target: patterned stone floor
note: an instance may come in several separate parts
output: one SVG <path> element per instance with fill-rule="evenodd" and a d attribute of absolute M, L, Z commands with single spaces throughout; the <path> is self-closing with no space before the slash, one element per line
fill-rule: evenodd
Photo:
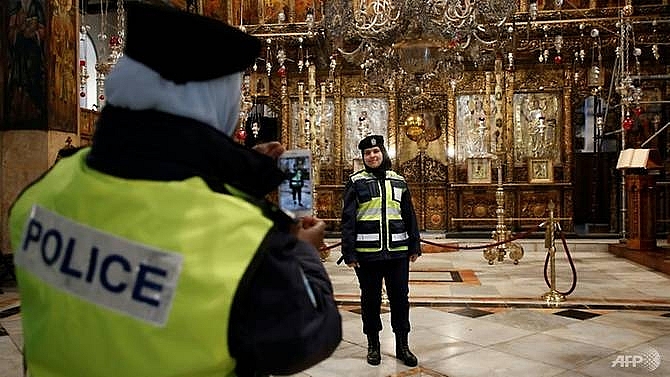
<path fill-rule="evenodd" d="M 373 368 L 365 363 L 366 342 L 361 330 L 357 280 L 352 270 L 336 263 L 340 251 L 335 247 L 324 263 L 330 274 L 342 313 L 344 334 L 342 342 L 331 358 L 297 375 L 301 377 L 370 376 L 528 377 L 549 376 L 571 377 L 670 376 L 670 277 L 608 253 L 607 244 L 615 240 L 571 240 L 568 245 L 577 276 L 575 288 L 563 302 L 548 302 L 541 297 L 550 290 L 544 279 L 545 250 L 541 241 L 520 242 L 526 252 L 517 265 L 508 259 L 489 265 L 480 250 L 426 253 L 413 264 L 410 277 L 411 321 L 410 346 L 419 359 L 419 366 L 414 368 L 404 366 L 394 358 L 394 340 L 387 308 L 383 309 L 382 364 Z M 0 377 L 21 377 L 21 355 L 20 297 L 10 285 L 0 296 Z M 559 249 L 556 258 L 556 291 L 566 292 L 571 289 L 573 275 L 564 251 Z M 434 240 L 476 246 L 487 240 Z M 328 240 L 327 244 L 335 244 L 338 240 Z"/>

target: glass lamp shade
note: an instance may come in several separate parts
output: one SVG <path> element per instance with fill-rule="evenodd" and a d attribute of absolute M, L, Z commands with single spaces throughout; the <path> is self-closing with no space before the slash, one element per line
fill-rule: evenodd
<path fill-rule="evenodd" d="M 405 71 L 410 74 L 417 74 L 428 73 L 434 71 L 437 65 L 440 46 L 437 42 L 424 39 L 415 39 L 413 40 L 404 40 L 394 45 L 394 49 L 398 54 L 400 64 Z"/>
<path fill-rule="evenodd" d="M 415 113 L 408 116 L 405 120 L 404 125 L 405 129 L 405 133 L 410 140 L 416 141 L 420 139 L 424 132 L 425 128 L 425 122 L 421 113 Z"/>
<path fill-rule="evenodd" d="M 440 124 L 440 117 L 439 113 L 428 111 L 419 112 L 411 113 L 406 119 L 404 123 L 405 134 L 410 140 L 415 141 L 424 140 L 428 142 L 436 140 L 441 136 L 442 132 Z"/>

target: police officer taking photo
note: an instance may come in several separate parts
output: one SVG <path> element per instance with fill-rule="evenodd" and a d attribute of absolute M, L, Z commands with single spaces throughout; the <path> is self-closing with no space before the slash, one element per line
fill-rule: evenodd
<path fill-rule="evenodd" d="M 410 351 L 408 343 L 408 334 L 410 330 L 409 311 L 409 261 L 414 262 L 421 255 L 420 246 L 420 236 L 408 186 L 403 177 L 391 170 L 391 161 L 384 145 L 384 138 L 380 135 L 371 135 L 362 139 L 358 145 L 363 157 L 364 169 L 350 176 L 345 187 L 342 217 L 342 253 L 344 262 L 355 270 L 360 285 L 363 329 L 368 341 L 367 362 L 372 365 L 379 365 L 381 361 L 379 333 L 382 329 L 380 314 L 381 308 L 382 282 L 385 282 L 391 310 L 391 325 L 396 341 L 396 357 L 408 366 L 416 366 L 418 362 L 416 356 Z"/>
<path fill-rule="evenodd" d="M 127 5 L 127 37 L 124 53 L 106 79 L 106 105 L 99 115 L 92 146 L 60 160 L 53 168 L 22 192 L 12 207 L 9 220 L 22 310 L 25 366 L 29 376 L 161 377 L 166 376 L 262 376 L 296 374 L 329 357 L 341 341 L 341 320 L 328 276 L 316 250 L 323 242 L 325 223 L 311 216 L 296 222 L 263 198 L 285 179 L 275 160 L 284 148 L 276 142 L 249 149 L 231 139 L 239 118 L 242 72 L 253 63 L 262 48 L 259 40 L 217 20 L 165 7 L 134 2 Z"/>

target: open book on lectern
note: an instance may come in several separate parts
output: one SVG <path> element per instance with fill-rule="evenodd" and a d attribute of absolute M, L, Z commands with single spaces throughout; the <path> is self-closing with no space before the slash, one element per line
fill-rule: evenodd
<path fill-rule="evenodd" d="M 618 169 L 648 169 L 661 167 L 654 161 L 654 157 L 651 149 L 644 149 L 628 148 L 620 152 L 616 167 Z"/>

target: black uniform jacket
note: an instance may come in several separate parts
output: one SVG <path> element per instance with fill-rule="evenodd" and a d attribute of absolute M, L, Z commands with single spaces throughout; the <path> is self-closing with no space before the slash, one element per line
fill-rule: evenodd
<path fill-rule="evenodd" d="M 247 199 L 262 208 L 265 215 L 274 221 L 274 227 L 265 237 L 255 256 L 245 272 L 232 304 L 228 337 L 229 350 L 237 362 L 236 372 L 238 376 L 253 376 L 293 374 L 310 367 L 330 356 L 341 340 L 341 318 L 334 300 L 332 286 L 326 271 L 314 247 L 289 234 L 288 229 L 293 221 L 263 197 L 278 187 L 279 183 L 285 178 L 273 159 L 238 144 L 214 128 L 195 120 L 150 110 L 134 111 L 107 105 L 102 111 L 95 131 L 92 148 L 87 160 L 89 166 L 104 173 L 123 178 L 162 181 L 182 180 L 196 176 L 201 177 L 213 191 L 228 194 L 225 185 L 230 185 L 252 197 Z M 315 306 L 309 298 L 302 275 L 303 271 L 314 294 Z M 236 231 L 222 228 L 221 232 Z"/>
<path fill-rule="evenodd" d="M 344 191 L 344 202 L 342 214 L 342 244 L 341 248 L 343 258 L 346 264 L 357 262 L 362 263 L 379 261 L 397 258 L 406 258 L 411 255 L 421 255 L 420 240 L 420 235 L 409 189 L 405 190 L 402 195 L 400 205 L 402 218 L 409 237 L 408 253 L 389 252 L 388 247 L 378 252 L 356 252 L 356 241 L 357 233 L 356 229 L 357 213 L 360 201 L 355 184 L 349 178 Z M 385 178 L 376 177 L 379 184 L 383 185 Z M 370 193 L 368 197 L 374 194 Z"/>

